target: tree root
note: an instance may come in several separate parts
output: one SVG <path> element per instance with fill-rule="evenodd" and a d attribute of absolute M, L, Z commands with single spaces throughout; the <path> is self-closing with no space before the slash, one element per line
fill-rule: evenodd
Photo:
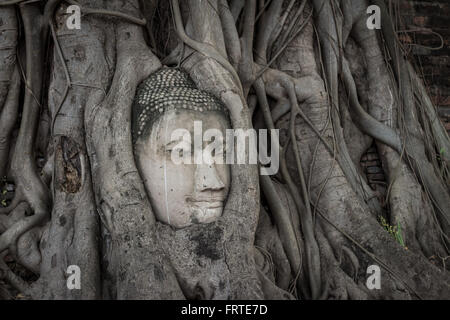
<path fill-rule="evenodd" d="M 17 253 L 17 241 L 22 235 L 44 221 L 48 214 L 48 206 L 49 202 L 48 191 L 40 179 L 33 161 L 34 155 L 33 145 L 37 126 L 39 118 L 39 100 L 42 82 L 42 66 L 41 19 L 39 9 L 35 4 L 20 6 L 25 31 L 27 68 L 26 73 L 27 88 L 25 95 L 22 119 L 19 133 L 12 159 L 11 174 L 14 180 L 16 187 L 16 193 L 11 206 L 1 211 L 6 212 L 13 210 L 18 210 L 19 203 L 25 201 L 29 204 L 34 214 L 17 221 L 0 236 L 0 253 L 8 248 L 14 253 Z M 37 57 L 37 61 L 33 60 Z"/>
<path fill-rule="evenodd" d="M 145 44 L 140 26 L 146 26 L 154 51 L 168 52 L 157 45 L 175 47 L 174 43 L 158 44 L 152 32 L 153 23 L 139 18 L 138 1 L 109 1 L 105 9 L 81 8 L 86 20 L 76 50 L 72 53 L 73 34 L 58 23 L 58 37 L 52 18 L 62 0 L 47 0 L 43 15 L 40 1 L 3 1 L 0 6 L 18 4 L 24 25 L 26 57 L 25 92 L 18 141 L 10 138 L 17 117 L 20 88 L 18 65 L 0 66 L 0 107 L 0 127 L 5 130 L 0 137 L 0 175 L 8 174 L 16 190 L 10 206 L 0 209 L 0 278 L 37 297 L 86 298 L 106 298 L 273 298 L 356 299 L 381 298 L 449 298 L 450 279 L 446 270 L 449 212 L 447 151 L 450 147 L 447 132 L 437 120 L 435 110 L 414 70 L 401 55 L 389 15 L 384 11 L 382 25 L 397 81 L 366 66 L 370 77 L 354 75 L 355 65 L 348 56 L 349 45 L 364 55 L 370 67 L 387 66 L 373 30 L 368 34 L 358 32 L 365 27 L 367 0 L 313 1 L 314 12 L 307 1 L 210 0 L 181 3 L 189 14 L 184 25 L 179 0 L 171 0 L 175 29 L 182 42 L 165 59 L 187 70 L 198 87 L 219 97 L 229 110 L 233 129 L 251 129 L 253 112 L 257 128 L 280 129 L 281 152 L 280 175 L 258 177 L 257 165 L 232 166 L 232 186 L 222 217 L 214 223 L 175 230 L 156 221 L 134 162 L 129 124 L 136 85 L 162 65 Z M 373 136 L 389 181 L 387 196 L 390 208 L 383 208 L 359 170 L 361 149 Z M 89 274 L 83 294 L 67 293 L 64 284 L 68 263 L 80 265 Z M 31 286 L 14 274 L 2 259 L 6 253 L 41 277 Z M 219 260 L 200 259 L 195 246 L 207 233 L 216 235 Z M 366 289 L 364 268 L 375 263 L 383 268 L 382 290 Z M 376 221 L 382 213 L 391 224 L 400 223 L 405 233 L 405 245 L 399 245 Z M 54 41 L 52 77 L 44 79 L 44 53 L 50 34 Z M 402 105 L 382 98 L 388 88 L 393 101 L 399 83 Z M 51 123 L 40 125 L 39 118 L 48 104 Z M 0 54 L 15 54 L 15 40 L 0 49 Z M 103 271 L 97 246 L 98 235 L 103 238 Z M 313 11 L 318 30 L 317 47 L 314 43 Z M 65 174 L 68 167 L 75 172 L 72 185 Z M 48 103 L 41 91 L 50 82 Z M 43 226 L 53 200 L 51 221 Z M 349 146 L 354 134 L 360 135 L 356 146 Z M 260 206 L 260 185 L 264 196 L 262 203 L 271 212 Z M 376 58 L 366 54 L 369 48 L 375 48 Z M 98 214 L 102 221 L 101 231 L 96 230 Z M 119 19 L 95 19 L 102 14 Z M 158 9 L 156 2 L 152 2 L 150 12 Z M 34 162 L 37 149 L 39 165 Z M 11 169 L 6 167 L 11 156 Z"/>
<path fill-rule="evenodd" d="M 180 38 L 184 43 L 205 56 L 211 58 L 216 61 L 220 64 L 234 77 L 235 83 L 239 88 L 241 92 L 242 90 L 241 83 L 238 75 L 233 67 L 228 60 L 221 55 L 217 50 L 217 49 L 210 45 L 205 43 L 201 43 L 192 39 L 188 37 L 184 30 L 183 23 L 181 18 L 181 14 L 178 0 L 171 0 L 172 8 L 174 16 L 177 33 Z"/>
<path fill-rule="evenodd" d="M 73 0 L 65 0 L 69 3 L 73 5 L 76 5 L 80 7 L 80 11 L 84 14 L 94 14 L 111 16 L 120 18 L 130 23 L 131 23 L 142 26 L 146 26 L 147 22 L 145 19 L 139 19 L 124 13 L 110 10 L 98 9 L 87 8 L 83 7 L 77 2 Z"/>
<path fill-rule="evenodd" d="M 0 254 L 0 280 L 4 280 L 6 281 L 20 292 L 25 292 L 28 290 L 29 286 L 26 281 L 24 281 L 21 277 L 16 275 L 8 266 L 4 261 L 2 256 L 4 255 Z"/>

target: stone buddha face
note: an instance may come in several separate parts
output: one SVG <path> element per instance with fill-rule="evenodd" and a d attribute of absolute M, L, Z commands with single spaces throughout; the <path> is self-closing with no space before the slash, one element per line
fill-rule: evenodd
<path fill-rule="evenodd" d="M 184 107 L 171 107 L 166 102 L 166 108 L 160 108 L 156 105 L 157 114 L 149 115 L 141 112 L 140 118 L 136 122 L 134 129 L 140 133 L 134 143 L 136 164 L 142 178 L 157 220 L 177 228 L 187 227 L 192 224 L 213 222 L 221 216 L 230 185 L 230 167 L 221 161 L 208 161 L 196 162 L 194 158 L 194 148 L 200 151 L 204 159 L 211 159 L 211 149 L 205 148 L 210 142 L 201 140 L 201 146 L 194 146 L 195 132 L 195 126 L 201 123 L 203 133 L 211 129 L 221 133 L 217 137 L 225 137 L 226 129 L 230 128 L 229 121 L 225 113 L 217 108 L 209 108 L 207 104 L 213 102 L 200 99 L 204 107 L 198 107 L 198 102 L 189 105 L 189 98 L 186 104 L 179 104 Z M 184 162 L 174 161 L 174 154 L 183 157 Z M 221 158 L 222 154 L 214 154 L 215 159 Z M 173 134 L 181 131 L 186 134 L 182 135 Z M 189 96 L 195 95 L 195 91 L 190 91 Z M 165 96 L 170 100 L 171 92 Z M 225 149 L 224 141 L 215 141 L 221 143 Z M 174 94 L 182 94 L 179 89 Z M 149 125 L 148 117 L 153 118 Z M 221 151 L 216 150 L 212 153 Z"/>

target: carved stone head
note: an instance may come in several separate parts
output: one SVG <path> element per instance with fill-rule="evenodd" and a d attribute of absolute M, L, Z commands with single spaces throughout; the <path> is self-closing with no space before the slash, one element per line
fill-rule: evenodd
<path fill-rule="evenodd" d="M 178 69 L 164 67 L 150 76 L 138 87 L 133 108 L 133 140 L 136 163 L 152 205 L 157 220 L 177 228 L 182 228 L 197 223 L 208 223 L 216 220 L 221 216 L 230 185 L 230 169 L 228 165 L 209 161 L 196 161 L 198 154 L 204 155 L 202 159 L 211 158 L 206 147 L 209 143 L 204 141 L 202 132 L 213 131 L 220 133 L 214 137 L 221 140 L 230 125 L 226 109 L 217 98 L 196 88 L 193 82 L 186 73 Z M 174 158 L 182 158 L 183 162 L 175 161 Z M 215 141 L 223 145 L 225 141 Z M 215 159 L 223 155 L 215 154 Z"/>

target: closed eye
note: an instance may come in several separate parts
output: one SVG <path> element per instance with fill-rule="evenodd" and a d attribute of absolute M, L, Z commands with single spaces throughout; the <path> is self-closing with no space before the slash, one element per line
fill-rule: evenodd
<path fill-rule="evenodd" d="M 177 155 L 180 158 L 184 158 L 189 155 L 192 149 L 191 148 L 191 144 L 187 141 L 183 140 L 179 140 L 177 141 L 173 141 L 169 143 L 165 146 L 164 153 L 168 158 L 172 158 L 173 155 Z M 186 152 L 187 154 L 184 153 Z"/>
<path fill-rule="evenodd" d="M 190 147 L 190 143 L 187 141 L 183 140 L 180 140 L 176 141 L 172 141 L 165 145 L 164 147 L 164 151 L 171 151 L 175 149 L 189 149 Z"/>

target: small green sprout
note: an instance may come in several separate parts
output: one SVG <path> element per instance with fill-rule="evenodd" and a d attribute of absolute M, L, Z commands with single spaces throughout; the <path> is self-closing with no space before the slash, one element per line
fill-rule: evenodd
<path fill-rule="evenodd" d="M 403 237 L 402 238 L 401 227 L 399 221 L 396 226 L 393 226 L 388 223 L 384 217 L 380 216 L 380 221 L 382 226 L 388 231 L 388 233 L 392 235 L 400 245 L 406 248 Z"/>

